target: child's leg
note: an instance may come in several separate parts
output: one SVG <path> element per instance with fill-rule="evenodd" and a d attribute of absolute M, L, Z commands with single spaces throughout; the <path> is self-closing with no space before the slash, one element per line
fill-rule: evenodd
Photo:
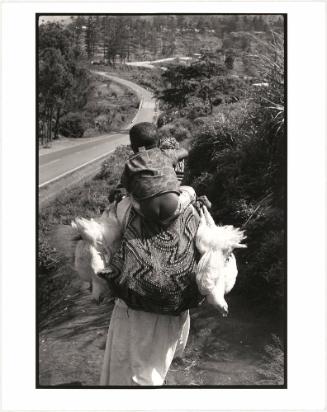
<path fill-rule="evenodd" d="M 161 220 L 161 224 L 166 225 L 168 224 L 180 215 L 192 202 L 196 200 L 196 194 L 193 188 L 189 186 L 180 186 L 180 193 L 177 199 L 178 199 L 177 206 L 175 206 L 175 209 L 173 213 L 167 219 Z"/>

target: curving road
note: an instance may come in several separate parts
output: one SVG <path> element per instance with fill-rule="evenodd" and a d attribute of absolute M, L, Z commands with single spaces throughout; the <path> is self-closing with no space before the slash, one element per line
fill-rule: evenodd
<path fill-rule="evenodd" d="M 96 138 L 92 141 L 84 142 L 78 145 L 40 156 L 39 159 L 39 188 L 43 187 L 66 176 L 107 155 L 113 151 L 119 145 L 129 143 L 128 132 L 125 133 L 113 133 L 101 136 L 100 138 Z M 125 86 L 134 91 L 137 95 L 140 101 L 139 109 L 131 124 L 126 128 L 126 132 L 134 123 L 145 122 L 153 122 L 155 114 L 155 101 L 151 92 L 134 83 L 124 79 L 109 75 L 103 72 L 93 72 L 96 74 Z"/>

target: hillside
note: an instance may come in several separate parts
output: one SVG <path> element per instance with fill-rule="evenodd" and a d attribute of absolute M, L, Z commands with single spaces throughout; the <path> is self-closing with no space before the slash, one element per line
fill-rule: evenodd
<path fill-rule="evenodd" d="M 283 31 L 283 17 L 279 15 L 260 15 L 256 16 L 242 15 L 177 15 L 131 16 L 127 15 L 117 16 L 73 16 L 71 26 L 74 31 L 88 58 L 97 61 L 102 61 L 109 64 L 135 60 L 152 60 L 176 55 L 191 56 L 195 53 L 199 53 L 204 49 L 209 50 L 226 49 L 225 41 L 229 39 L 232 33 L 243 32 L 255 34 L 260 32 L 263 37 L 272 30 L 277 31 Z M 242 46 L 243 50 L 248 46 L 245 39 Z M 237 50 L 239 45 L 234 46 Z"/>

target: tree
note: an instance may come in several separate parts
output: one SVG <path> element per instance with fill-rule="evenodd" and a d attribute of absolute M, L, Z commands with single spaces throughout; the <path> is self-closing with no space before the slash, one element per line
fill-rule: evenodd
<path fill-rule="evenodd" d="M 41 115 L 44 119 L 47 125 L 47 134 L 46 138 L 48 142 L 52 139 L 53 121 L 54 116 L 59 119 L 61 110 L 65 100 L 66 94 L 72 85 L 72 77 L 68 70 L 66 61 L 60 50 L 53 48 L 47 48 L 40 54 L 39 69 L 39 99 L 42 103 L 41 107 L 42 109 Z"/>
<path fill-rule="evenodd" d="M 39 47 L 38 52 L 39 58 L 38 77 L 39 75 L 38 90 L 38 109 L 40 121 L 44 126 L 40 130 L 47 141 L 57 137 L 60 119 L 69 110 L 80 107 L 86 102 L 86 96 L 89 91 L 90 81 L 88 72 L 84 66 L 84 57 L 82 48 L 80 42 L 76 42 L 76 25 L 74 21 L 69 27 L 65 27 L 57 23 L 50 23 L 40 26 L 39 31 Z"/>
<path fill-rule="evenodd" d="M 86 52 L 89 59 L 90 59 L 94 56 L 96 45 L 98 38 L 98 29 L 97 31 L 98 23 L 98 16 L 90 16 L 86 19 L 86 23 L 85 30 L 85 40 Z"/>
<path fill-rule="evenodd" d="M 206 52 L 199 61 L 193 63 L 189 66 L 181 66 L 175 65 L 168 69 L 162 76 L 166 82 L 166 88 L 157 93 L 159 98 L 172 107 L 176 106 L 180 109 L 188 105 L 190 99 L 195 98 L 202 100 L 203 105 L 207 107 L 210 113 L 212 113 L 215 102 L 226 100 L 227 102 L 237 100 L 241 94 L 243 84 L 241 79 L 230 76 L 227 69 L 219 61 L 216 55 L 212 53 Z"/>

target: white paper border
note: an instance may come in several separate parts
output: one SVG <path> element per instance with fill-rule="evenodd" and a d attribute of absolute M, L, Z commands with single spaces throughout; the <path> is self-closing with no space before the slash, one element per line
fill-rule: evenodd
<path fill-rule="evenodd" d="M 325 313 L 325 236 L 325 127 L 326 55 L 325 28 L 326 20 L 324 2 L 276 2 L 213 2 L 75 3 L 2 3 L 2 157 L 1 161 L 2 213 L 1 229 L 2 235 L 1 328 L 2 334 L 2 409 L 7 410 L 245 410 L 326 410 Z M 49 12 L 137 13 L 143 12 L 186 13 L 288 13 L 288 171 L 289 175 L 288 192 L 288 389 L 203 389 L 103 390 L 35 389 L 35 133 L 35 15 Z"/>

